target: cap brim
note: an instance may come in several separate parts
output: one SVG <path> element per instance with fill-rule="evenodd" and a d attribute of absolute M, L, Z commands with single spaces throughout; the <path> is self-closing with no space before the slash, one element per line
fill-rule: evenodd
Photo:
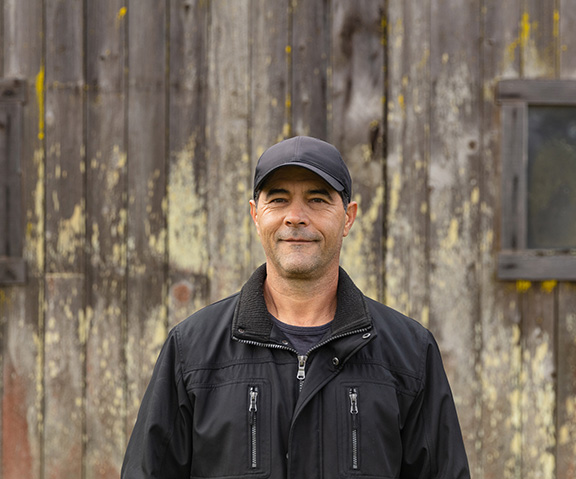
<path fill-rule="evenodd" d="M 271 174 L 280 169 L 285 167 L 294 166 L 304 168 L 316 174 L 329 184 L 333 189 L 340 193 L 346 189 L 340 182 L 324 171 L 312 165 L 305 163 L 295 161 L 293 162 L 285 163 L 274 168 L 267 172 L 267 174 L 260 179 L 254 188 L 255 191 L 260 190 L 265 181 L 269 178 Z"/>

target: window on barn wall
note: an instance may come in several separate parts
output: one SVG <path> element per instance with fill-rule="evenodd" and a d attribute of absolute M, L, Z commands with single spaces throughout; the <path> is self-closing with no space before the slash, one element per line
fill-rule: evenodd
<path fill-rule="evenodd" d="M 22 208 L 21 185 L 20 150 L 21 140 L 22 106 L 24 102 L 26 89 L 23 81 L 10 79 L 0 79 L 0 284 L 21 283 L 25 281 L 25 265 L 22 255 Z"/>
<path fill-rule="evenodd" d="M 552 279 L 576 280 L 576 81 L 506 80 L 499 83 L 497 97 L 501 104 L 502 128 L 502 250 L 499 256 L 498 274 L 501 279 L 531 279 L 535 280 Z"/>

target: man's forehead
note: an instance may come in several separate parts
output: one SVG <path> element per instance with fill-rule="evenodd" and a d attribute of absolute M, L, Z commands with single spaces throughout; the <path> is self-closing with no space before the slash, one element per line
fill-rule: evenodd
<path fill-rule="evenodd" d="M 282 183 L 288 184 L 293 182 L 296 183 L 309 182 L 330 191 L 335 191 L 322 177 L 306 168 L 297 166 L 286 166 L 278 169 L 270 174 L 262 186 L 262 190 L 265 191 L 275 188 Z"/>

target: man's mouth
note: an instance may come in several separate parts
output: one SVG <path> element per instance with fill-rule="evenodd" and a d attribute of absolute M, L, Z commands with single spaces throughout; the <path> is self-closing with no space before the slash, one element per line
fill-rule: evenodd
<path fill-rule="evenodd" d="M 289 237 L 287 238 L 280 238 L 279 237 L 280 241 L 295 245 L 300 245 L 310 244 L 316 242 L 316 239 L 312 238 L 298 238 Z"/>

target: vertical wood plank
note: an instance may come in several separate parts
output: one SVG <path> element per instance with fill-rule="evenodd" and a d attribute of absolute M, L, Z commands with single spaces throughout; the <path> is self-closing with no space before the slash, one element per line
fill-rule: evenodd
<path fill-rule="evenodd" d="M 521 22 L 520 42 L 523 76 L 527 78 L 554 78 L 557 72 L 559 55 L 558 44 L 558 13 L 555 6 L 556 1 L 524 0 L 525 4 Z"/>
<path fill-rule="evenodd" d="M 85 189 L 84 134 L 83 23 L 84 13 L 82 4 L 72 0 L 62 0 L 45 4 L 46 44 L 46 247 L 46 333 L 44 345 L 45 367 L 45 382 L 44 473 L 47 477 L 76 478 L 82 474 L 83 456 L 82 448 L 84 419 L 83 414 L 83 398 L 84 348 L 79 335 L 84 312 L 85 272 L 84 255 L 85 239 Z"/>
<path fill-rule="evenodd" d="M 167 326 L 165 261 L 166 247 L 166 229 L 165 218 L 166 196 L 166 38 L 167 1 L 143 0 L 131 0 L 126 3 L 128 24 L 128 147 L 127 170 L 128 185 L 127 228 L 127 337 L 126 352 L 128 387 L 127 394 L 127 428 L 130 433 L 135 421 L 138 408 L 160 348 L 165 339 Z"/>
<path fill-rule="evenodd" d="M 169 137 L 170 167 L 168 189 L 168 253 L 170 288 L 168 323 L 172 326 L 208 303 L 210 282 L 208 277 L 209 269 L 207 221 L 208 200 L 207 195 L 207 172 L 205 128 L 207 112 L 207 67 L 209 4 L 203 1 L 183 2 L 170 0 L 170 44 Z"/>
<path fill-rule="evenodd" d="M 38 479 L 42 478 L 43 380 L 43 317 L 44 265 L 44 186 L 45 158 L 39 118 L 44 107 L 43 58 L 43 16 L 41 3 L 36 0 L 3 0 L 2 28 L 4 59 L 2 71 L 5 76 L 27 79 L 27 103 L 24 107 L 21 151 L 23 223 L 24 227 L 23 255 L 27 264 L 27 282 L 25 286 L 0 289 L 0 320 L 3 324 L 2 345 L 2 425 L 0 478 L 5 479 L 25 478 Z"/>
<path fill-rule="evenodd" d="M 576 477 L 576 283 L 562 283 L 558 285 L 558 302 L 557 365 L 558 371 L 557 378 L 557 404 L 556 408 L 557 424 L 556 478 Z M 576 79 L 576 36 L 574 32 L 576 28 L 576 10 L 571 0 L 560 0 L 558 4 L 559 30 L 558 46 L 559 50 L 559 75 L 561 79 Z"/>
<path fill-rule="evenodd" d="M 359 202 L 359 214 L 349 236 L 343 243 L 342 264 L 364 293 L 375 299 L 383 299 L 384 253 L 381 242 L 384 235 L 384 174 L 383 147 L 385 123 L 383 119 L 383 108 L 385 52 L 383 25 L 386 17 L 384 1 L 361 1 L 352 3 L 340 0 L 332 2 L 331 40 L 332 50 L 330 57 L 332 84 L 329 93 L 329 109 L 332 118 L 329 139 L 338 147 L 350 170 L 353 181 L 353 199 Z"/>
<path fill-rule="evenodd" d="M 5 45 L 4 34 L 4 8 L 0 9 L 0 39 L 1 45 Z M 0 76 L 4 77 L 4 48 L 0 48 Z"/>
<path fill-rule="evenodd" d="M 84 370 L 82 323 L 84 296 L 84 285 L 80 274 L 51 274 L 46 280 L 45 368 L 45 438 L 44 449 L 45 461 L 43 475 L 48 478 L 72 479 L 82 477 L 83 472 L 84 382 L 83 378 Z"/>
<path fill-rule="evenodd" d="M 505 151 L 500 150 L 502 125 L 500 121 L 503 106 L 496 104 L 494 94 L 498 80 L 503 78 L 518 77 L 520 73 L 520 56 L 518 51 L 520 0 L 501 2 L 497 0 L 485 0 L 483 10 L 483 38 L 482 49 L 483 61 L 482 80 L 483 84 L 481 164 L 479 189 L 480 217 L 479 235 L 481 275 L 480 308 L 482 331 L 481 377 L 482 381 L 482 423 L 481 428 L 482 468 L 480 476 L 488 479 L 517 478 L 521 472 L 521 391 L 519 382 L 521 374 L 521 316 L 515 282 L 498 282 L 495 277 L 498 252 L 502 246 L 502 191 L 506 191 L 501 181 L 502 162 L 510 160 Z"/>
<path fill-rule="evenodd" d="M 480 124 L 477 113 L 480 99 L 479 74 L 480 1 L 470 1 L 463 6 L 461 2 L 450 0 L 433 0 L 431 4 L 431 64 L 432 100 L 431 104 L 430 190 L 430 327 L 437 336 L 454 393 L 471 469 L 475 470 L 480 461 L 480 451 L 476 450 L 479 420 L 479 383 L 477 375 L 479 314 L 479 282 L 477 265 L 478 257 L 479 178 L 480 160 L 479 156 Z"/>
<path fill-rule="evenodd" d="M 521 295 L 522 329 L 522 453 L 522 478 L 527 479 L 554 476 L 556 469 L 556 410 L 556 368 L 555 359 L 557 352 L 556 324 L 558 319 L 556 282 L 526 284 L 527 291 Z M 558 69 L 557 32 L 555 2 L 541 2 L 534 0 L 525 0 L 525 9 L 521 22 L 522 73 L 525 78 L 556 78 Z"/>
<path fill-rule="evenodd" d="M 388 87 L 387 91 L 388 121 L 387 155 L 388 215 L 387 221 L 386 302 L 393 307 L 418 320 L 427 326 L 429 322 L 429 216 L 430 212 L 428 183 L 430 156 L 430 103 L 431 99 L 430 82 L 430 2 L 408 2 L 390 2 L 388 23 L 389 35 L 388 45 L 389 59 Z"/>
<path fill-rule="evenodd" d="M 576 9 L 573 0 L 559 0 L 558 4 L 559 6 L 557 14 L 559 25 L 559 37 L 558 41 L 559 55 L 559 71 L 561 79 L 576 79 L 576 35 L 574 35 L 574 29 L 576 25 Z"/>
<path fill-rule="evenodd" d="M 49 272 L 82 272 L 84 267 L 84 181 L 83 108 L 83 12 L 82 5 L 72 0 L 60 0 L 46 5 L 46 55 L 46 139 L 47 156 L 46 179 L 46 206 L 47 268 Z"/>
<path fill-rule="evenodd" d="M 306 135 L 323 139 L 327 139 L 327 118 L 328 84 L 327 70 L 330 50 L 329 43 L 329 32 L 327 23 L 329 16 L 329 2 L 325 0 L 310 2 L 299 0 L 292 0 L 292 21 L 291 72 L 292 78 L 291 89 L 292 127 L 295 135 Z"/>
<path fill-rule="evenodd" d="M 290 37 L 289 0 L 270 2 L 266 0 L 255 0 L 250 4 L 251 84 L 251 128 L 250 137 L 251 167 L 250 180 L 252 179 L 257 160 L 267 148 L 287 137 L 290 133 L 289 104 L 290 85 L 289 58 Z M 266 260 L 255 228 L 251 225 L 251 248 L 250 269 L 254 269 Z M 248 183 L 250 195 L 252 183 Z"/>
<path fill-rule="evenodd" d="M 87 270 L 88 289 L 87 294 L 86 320 L 81 332 L 83 340 L 86 344 L 86 440 L 85 453 L 86 478 L 99 478 L 118 477 L 126 441 L 125 418 L 125 370 L 123 344 L 125 329 L 126 305 L 126 191 L 127 177 L 126 132 L 125 55 L 126 11 L 122 0 L 108 0 L 104 2 L 88 2 L 86 16 L 87 109 L 87 131 L 86 148 L 87 162 L 86 213 L 88 253 Z"/>
<path fill-rule="evenodd" d="M 558 335 L 557 366 L 558 370 L 557 393 L 557 438 L 556 475 L 557 479 L 576 477 L 576 283 L 563 283 L 558 286 L 559 303 L 558 308 Z"/>
<path fill-rule="evenodd" d="M 555 358 L 556 352 L 556 333 L 555 326 L 557 315 L 555 296 L 556 281 L 533 283 L 524 282 L 526 291 L 521 294 L 522 330 L 522 377 L 521 381 L 522 393 L 522 479 L 554 477 L 556 465 L 555 445 L 556 441 L 555 407 L 556 403 L 555 378 L 557 374 Z"/>
<path fill-rule="evenodd" d="M 1 479 L 14 479 L 25 477 L 36 479 L 41 478 L 42 456 L 41 430 L 42 426 L 42 398 L 44 392 L 42 386 L 42 354 L 40 318 L 41 314 L 37 299 L 41 297 L 40 282 L 36 277 L 29 277 L 25 293 L 18 287 L 0 288 L 0 317 L 2 321 L 2 402 L 1 406 L 2 422 L 2 465 L 0 472 Z"/>
<path fill-rule="evenodd" d="M 238 290 L 249 276 L 251 223 L 248 202 L 251 190 L 251 165 L 248 147 L 249 121 L 249 87 L 250 83 L 249 58 L 249 0 L 223 0 L 211 3 L 211 27 L 209 37 L 209 91 L 207 131 L 208 145 L 208 194 L 211 202 L 208 211 L 208 230 L 210 237 L 210 252 L 211 274 L 210 300 L 214 301 Z"/>

